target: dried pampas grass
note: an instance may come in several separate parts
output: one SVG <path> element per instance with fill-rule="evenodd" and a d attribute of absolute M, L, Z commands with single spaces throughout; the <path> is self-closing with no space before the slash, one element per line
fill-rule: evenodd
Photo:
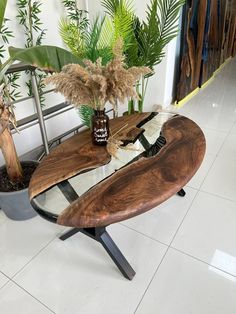
<path fill-rule="evenodd" d="M 127 69 L 124 64 L 123 47 L 123 42 L 120 38 L 116 43 L 113 50 L 114 59 L 105 66 L 102 66 L 101 59 L 99 59 L 94 63 L 89 60 L 84 60 L 84 67 L 77 64 L 71 64 L 64 66 L 61 72 L 53 75 L 45 79 L 46 84 L 52 83 L 55 87 L 57 92 L 63 94 L 68 101 L 77 107 L 85 104 L 95 109 L 100 110 L 104 109 L 106 102 L 110 102 L 115 107 L 117 100 L 122 103 L 127 99 L 133 98 L 138 99 L 139 97 L 134 87 L 135 83 L 143 76 L 148 74 L 152 71 L 146 67 L 134 67 Z"/>

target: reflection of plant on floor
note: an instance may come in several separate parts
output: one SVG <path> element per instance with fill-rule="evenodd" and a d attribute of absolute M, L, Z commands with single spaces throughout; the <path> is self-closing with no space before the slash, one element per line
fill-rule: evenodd
<path fill-rule="evenodd" d="M 20 25 L 22 25 L 24 30 L 25 40 L 26 40 L 25 47 L 27 48 L 35 46 L 38 46 L 42 45 L 42 42 L 46 33 L 46 30 L 42 28 L 42 23 L 39 16 L 41 12 L 41 8 L 42 4 L 40 1 L 26 0 L 17 0 L 18 13 L 17 17 L 19 21 Z M 44 93 L 43 95 L 45 86 L 43 82 L 46 74 L 41 71 L 35 71 L 38 85 L 39 96 L 41 105 L 44 105 L 45 100 Z M 31 96 L 33 95 L 32 88 L 32 83 L 30 79 L 26 84 L 28 91 L 28 95 Z M 29 72 L 26 73 L 29 74 Z"/>
<path fill-rule="evenodd" d="M 117 100 L 123 103 L 128 98 L 139 98 L 134 87 L 136 81 L 140 79 L 141 76 L 150 73 L 150 69 L 143 67 L 133 67 L 126 69 L 124 64 L 123 47 L 123 43 L 121 39 L 115 43 L 113 50 L 114 58 L 105 65 L 102 65 L 102 61 L 100 57 L 94 63 L 90 60 L 84 60 L 84 66 L 77 64 L 70 64 L 63 67 L 62 71 L 51 76 L 46 79 L 46 83 L 51 83 L 56 87 L 56 91 L 61 93 L 73 104 L 78 107 L 84 104 L 96 110 L 103 110 L 107 102 L 111 103 L 114 106 Z"/>

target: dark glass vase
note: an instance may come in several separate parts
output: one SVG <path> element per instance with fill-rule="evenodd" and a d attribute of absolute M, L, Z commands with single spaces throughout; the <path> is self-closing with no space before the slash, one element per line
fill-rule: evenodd
<path fill-rule="evenodd" d="M 109 118 L 105 113 L 105 109 L 103 110 L 94 110 L 94 114 L 92 117 L 92 139 L 94 144 L 97 145 L 103 146 L 107 144 L 107 142 L 109 135 Z"/>

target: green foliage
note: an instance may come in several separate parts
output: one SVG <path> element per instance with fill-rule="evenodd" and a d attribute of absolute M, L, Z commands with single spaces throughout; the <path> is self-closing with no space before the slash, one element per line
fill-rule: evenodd
<path fill-rule="evenodd" d="M 41 45 L 43 40 L 46 33 L 46 30 L 42 28 L 42 23 L 39 16 L 41 12 L 41 8 L 42 4 L 40 1 L 26 0 L 17 0 L 18 13 L 17 17 L 20 23 L 23 27 L 26 41 L 25 46 L 27 48 Z M 45 85 L 43 84 L 43 80 L 46 75 L 41 72 L 35 71 L 36 75 L 38 84 L 38 88 L 40 100 L 41 105 L 43 106 L 45 101 L 44 92 Z M 32 92 L 31 79 L 25 83 L 28 88 L 28 95 L 32 97 Z"/>
<path fill-rule="evenodd" d="M 5 65 L 6 67 L 13 62 L 17 60 L 36 67 L 47 72 L 60 72 L 64 65 L 71 63 L 77 63 L 83 65 L 81 59 L 74 55 L 70 52 L 60 47 L 43 45 L 25 49 L 19 48 L 9 47 L 10 58 Z"/>
<path fill-rule="evenodd" d="M 73 54 L 75 54 L 81 57 L 85 55 L 85 51 L 83 40 L 81 40 L 80 30 L 75 22 L 70 21 L 63 19 L 61 19 L 59 25 L 59 30 L 61 37 L 63 41 Z"/>
<path fill-rule="evenodd" d="M 0 3 L 0 28 L 1 30 L 4 19 L 5 12 L 7 3 L 7 0 L 1 0 Z"/>
<path fill-rule="evenodd" d="M 128 36 L 128 44 L 125 48 L 126 62 L 128 67 L 135 66 L 147 66 L 153 70 L 152 74 L 147 76 L 146 79 L 141 81 L 141 99 L 139 102 L 139 111 L 143 111 L 143 103 L 147 87 L 148 77 L 154 74 L 154 66 L 160 63 L 165 54 L 164 51 L 165 46 L 178 34 L 178 27 L 177 23 L 181 6 L 185 3 L 185 0 L 151 0 L 149 5 L 147 6 L 146 19 L 142 22 L 132 11 L 132 0 L 103 0 L 102 3 L 104 7 L 115 23 L 120 11 L 125 6 L 126 10 L 122 10 L 132 18 L 131 33 L 124 33 L 122 37 Z M 130 102 L 130 106 L 134 106 Z"/>
<path fill-rule="evenodd" d="M 9 44 L 9 39 L 13 37 L 13 32 L 8 28 L 7 23 L 10 20 L 4 17 L 2 25 L 0 29 L 0 37 L 3 43 L 5 44 Z M 6 45 L 2 45 L 1 47 L 0 45 L 0 59 L 4 58 L 4 52 L 6 51 L 5 46 Z"/>
<path fill-rule="evenodd" d="M 106 10 L 106 12 L 111 20 L 112 29 L 111 33 L 113 37 L 111 43 L 112 46 L 118 38 L 122 38 L 124 43 L 124 50 L 125 52 L 127 48 L 131 46 L 131 40 L 133 36 L 133 24 L 135 16 L 134 11 L 133 4 L 131 0 L 105 0 L 101 1 L 101 3 L 104 7 Z"/>
<path fill-rule="evenodd" d="M 69 20 L 77 23 L 79 27 L 85 31 L 89 24 L 89 21 L 85 14 L 86 13 L 88 13 L 84 10 L 80 10 L 77 5 L 76 0 L 62 0 L 62 2 L 64 5 L 64 6 L 66 9 Z"/>
<path fill-rule="evenodd" d="M 85 50 L 84 43 L 86 34 L 88 31 L 89 21 L 86 15 L 86 11 L 79 9 L 76 4 L 76 0 L 61 0 L 64 5 L 67 13 L 67 19 L 61 19 L 59 27 L 60 34 L 64 42 L 73 53 L 81 57 L 85 55 Z"/>
<path fill-rule="evenodd" d="M 59 26 L 60 34 L 64 42 L 72 53 L 83 59 L 88 59 L 94 62 L 100 57 L 103 65 L 107 64 L 112 58 L 112 49 L 114 38 L 114 28 L 112 24 L 109 24 L 108 18 L 100 18 L 98 17 L 90 24 L 86 15 L 86 11 L 77 9 L 76 0 L 64 0 L 63 3 L 67 12 L 67 19 L 61 19 Z M 88 126 L 90 126 L 90 121 L 93 110 L 85 105 L 79 109 L 79 114 L 83 122 Z"/>
<path fill-rule="evenodd" d="M 78 14 L 77 19 L 74 11 L 73 15 L 73 19 L 70 19 L 70 13 L 67 19 L 61 19 L 59 27 L 60 34 L 64 42 L 68 47 L 72 53 L 80 57 L 81 58 L 88 59 L 94 62 L 99 58 L 102 58 L 103 65 L 111 60 L 112 56 L 112 47 L 109 42 L 105 41 L 104 31 L 104 27 L 107 23 L 106 19 L 97 17 L 90 25 L 88 19 L 81 14 L 85 14 L 85 11 L 81 10 L 77 10 Z M 69 1 L 71 6 L 73 1 Z"/>
<path fill-rule="evenodd" d="M 107 11 L 107 14 L 111 17 L 114 29 L 114 41 L 121 37 L 124 41 L 125 47 L 130 44 L 130 42 L 133 32 L 133 22 L 135 15 L 132 1 L 128 0 L 103 0 L 101 3 Z"/>
<path fill-rule="evenodd" d="M 85 48 L 86 46 L 85 54 L 85 58 L 90 60 L 94 62 L 99 58 L 103 59 L 102 60 L 102 64 L 105 65 L 112 59 L 112 47 L 109 46 L 103 43 L 100 40 L 103 28 L 105 24 L 105 17 L 101 18 L 97 17 L 92 24 L 90 29 L 88 32 L 85 37 Z"/>
<path fill-rule="evenodd" d="M 101 2 L 102 6 L 106 9 L 106 13 L 107 13 L 114 18 L 117 13 L 121 10 L 129 11 L 133 11 L 133 1 L 131 0 L 102 0 Z"/>
<path fill-rule="evenodd" d="M 86 126 L 90 128 L 91 126 L 91 118 L 94 113 L 93 107 L 92 109 L 91 107 L 86 105 L 81 105 L 83 106 L 80 106 L 78 110 L 79 114 L 80 117 L 82 121 Z"/>
<path fill-rule="evenodd" d="M 39 15 L 41 12 L 41 8 L 42 4 L 40 1 L 24 0 L 17 0 L 18 12 L 17 18 L 19 19 L 19 23 L 23 26 L 25 35 L 26 37 L 26 42 L 25 47 L 27 48 L 31 47 L 35 45 L 39 45 L 41 44 L 46 31 L 45 29 L 42 29 L 42 23 L 40 19 Z M 33 38 L 35 34 L 37 34 L 37 38 Z"/>
<path fill-rule="evenodd" d="M 141 21 L 137 16 L 133 16 L 132 22 L 133 20 L 132 28 L 133 34 L 131 38 L 130 47 L 126 50 L 127 64 L 129 66 L 147 66 L 153 69 L 154 66 L 161 62 L 161 61 L 164 56 L 164 48 L 178 33 L 178 25 L 176 25 L 179 15 L 180 8 L 186 2 L 183 0 L 151 0 L 150 4 L 147 6 L 146 17 L 145 21 Z M 123 5 L 123 0 L 103 0 L 102 3 L 112 17 L 115 18 L 118 7 Z M 128 8 L 131 7 L 130 1 Z"/>
<path fill-rule="evenodd" d="M 8 87 L 4 89 L 5 94 L 5 98 L 7 98 L 9 103 L 9 101 L 15 101 L 16 99 L 17 98 L 21 96 L 20 92 L 18 91 L 19 85 L 17 82 L 21 74 L 17 73 L 13 73 L 5 76 L 4 81 L 5 85 Z M 9 28 L 7 24 L 10 20 L 6 18 L 3 18 L 3 20 L 0 31 L 0 38 L 3 43 L 5 43 L 1 46 L 0 47 L 0 65 L 1 63 L 1 59 L 4 58 L 4 54 L 6 51 L 5 44 L 9 44 L 9 40 L 14 37 L 12 32 Z"/>
<path fill-rule="evenodd" d="M 18 98 L 22 96 L 19 90 L 20 85 L 17 82 L 21 75 L 20 74 L 20 73 L 15 72 L 17 73 L 12 73 L 7 75 L 7 81 L 9 92 L 9 97 L 11 101 L 15 101 Z"/>
<path fill-rule="evenodd" d="M 133 26 L 133 19 L 134 13 L 132 4 L 130 0 L 118 1 L 103 1 L 110 16 L 107 15 L 101 18 L 97 17 L 90 24 L 86 14 L 88 12 L 78 9 L 75 0 L 63 0 L 62 2 L 66 8 L 67 14 L 67 19 L 61 19 L 59 26 L 60 34 L 64 42 L 73 53 L 82 58 L 91 60 L 93 63 L 100 57 L 104 66 L 113 58 L 112 49 L 114 44 L 118 38 L 122 37 L 124 42 L 124 49 L 127 49 L 130 45 L 133 32 L 132 28 Z M 90 117 L 92 113 L 91 109 L 84 106 L 79 111 L 80 116 L 87 126 L 89 124 Z M 112 13 L 114 8 L 115 14 Z"/>

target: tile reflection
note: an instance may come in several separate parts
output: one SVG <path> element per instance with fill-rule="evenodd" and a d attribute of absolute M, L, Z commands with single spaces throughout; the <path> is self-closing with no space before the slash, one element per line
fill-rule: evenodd
<path fill-rule="evenodd" d="M 211 265 L 212 265 L 218 268 L 219 269 L 217 269 L 213 267 L 209 267 L 210 270 L 214 271 L 227 278 L 236 282 L 236 278 L 230 275 L 230 274 L 235 275 L 236 275 L 236 257 L 219 250 L 216 250 L 214 255 L 211 261 Z M 224 271 L 228 273 L 230 273 L 228 274 L 224 273 Z M 222 270 L 223 272 L 219 271 Z"/>

